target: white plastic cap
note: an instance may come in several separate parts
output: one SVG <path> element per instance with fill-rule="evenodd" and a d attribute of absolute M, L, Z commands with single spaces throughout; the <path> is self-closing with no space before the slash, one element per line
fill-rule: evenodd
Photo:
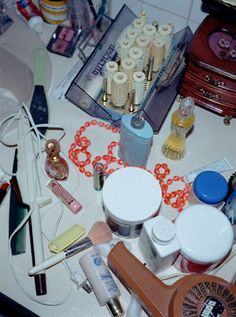
<path fill-rule="evenodd" d="M 167 219 L 161 215 L 156 217 L 156 220 L 153 226 L 152 231 L 152 236 L 153 240 L 159 244 L 166 244 L 170 242 L 174 238 L 176 233 L 175 226 L 169 219 Z"/>
<path fill-rule="evenodd" d="M 43 19 L 39 16 L 33 16 L 28 22 L 29 27 L 35 31 L 37 33 L 42 33 L 43 31 Z"/>

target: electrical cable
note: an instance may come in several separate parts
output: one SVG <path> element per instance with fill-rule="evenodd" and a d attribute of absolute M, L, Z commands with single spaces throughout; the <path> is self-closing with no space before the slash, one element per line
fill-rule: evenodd
<path fill-rule="evenodd" d="M 0 142 L 4 145 L 9 147 L 13 147 L 20 143 L 24 141 L 29 132 L 33 132 L 32 136 L 36 142 L 37 146 L 38 153 L 36 153 L 32 162 L 32 176 L 33 182 L 35 186 L 34 196 L 29 210 L 26 216 L 22 220 L 11 234 L 8 241 L 8 258 L 12 272 L 17 284 L 26 296 L 32 300 L 43 305 L 51 306 L 55 306 L 60 305 L 67 301 L 71 294 L 72 290 L 72 284 L 70 283 L 69 289 L 64 297 L 54 301 L 41 300 L 37 297 L 34 296 L 26 290 L 21 281 L 16 273 L 16 269 L 11 252 L 11 241 L 13 237 L 27 222 L 33 213 L 36 206 L 38 189 L 39 186 L 37 170 L 37 161 L 39 160 L 41 163 L 41 167 L 44 172 L 44 168 L 43 159 L 42 152 L 43 154 L 41 139 L 46 139 L 45 136 L 40 133 L 38 129 L 40 127 L 45 127 L 53 129 L 62 130 L 59 140 L 61 140 L 65 134 L 65 129 L 58 125 L 45 124 L 35 125 L 34 121 L 28 109 L 25 105 L 19 105 L 19 112 L 12 115 L 4 119 L 0 124 Z M 4 134 L 6 131 L 15 120 L 19 120 L 24 118 L 29 120 L 30 126 L 28 130 L 22 138 L 17 140 L 17 144 L 12 145 L 4 141 Z M 57 231 L 62 217 L 63 211 L 63 206 L 57 220 L 54 231 L 52 235 L 55 237 Z M 63 263 L 66 269 L 69 276 L 72 276 L 73 273 L 67 263 Z M 5 172 L 8 176 L 13 176 L 13 174 L 6 171 Z M 48 240 L 48 238 L 44 232 L 42 232 L 43 236 Z M 8 122 L 6 126 L 3 128 L 7 121 Z M 70 165 L 74 167 L 70 161 Z M 76 189 L 77 191 L 78 181 L 77 183 Z"/>

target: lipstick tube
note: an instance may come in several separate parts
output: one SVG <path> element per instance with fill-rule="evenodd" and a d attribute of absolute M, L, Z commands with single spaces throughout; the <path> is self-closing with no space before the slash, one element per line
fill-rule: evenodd
<path fill-rule="evenodd" d="M 70 193 L 55 180 L 54 179 L 50 181 L 47 186 L 58 198 L 60 198 L 63 203 L 75 214 L 79 212 L 82 208 L 82 206 Z"/>

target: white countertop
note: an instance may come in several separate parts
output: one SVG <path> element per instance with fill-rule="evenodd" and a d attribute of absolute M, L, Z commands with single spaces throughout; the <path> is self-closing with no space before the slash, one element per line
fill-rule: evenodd
<path fill-rule="evenodd" d="M 27 271 L 30 267 L 28 262 L 29 254 L 21 255 L 14 259 L 17 275 L 25 291 L 46 304 L 40 304 L 29 298 L 22 290 L 16 282 L 8 262 L 8 251 L 7 247 L 9 202 L 9 192 L 0 208 L 1 219 L 0 226 L 1 248 L 0 283 L 0 291 L 17 301 L 42 317 L 50 317 L 59 316 L 68 317 L 83 316 L 104 317 L 110 315 L 105 307 L 100 307 L 93 293 L 88 294 L 82 290 L 78 290 L 72 282 L 64 266 L 60 264 L 47 271 L 47 278 L 48 294 L 39 298 L 34 296 L 34 284 L 32 278 L 27 276 Z M 154 140 L 147 166 L 152 171 L 156 163 L 167 163 L 171 171 L 171 176 L 178 175 L 183 175 L 225 156 L 233 166 L 232 170 L 222 174 L 228 179 L 235 170 L 236 166 L 235 143 L 236 120 L 232 119 L 229 126 L 223 125 L 223 118 L 200 108 L 195 106 L 195 113 L 196 119 L 193 133 L 188 137 L 185 157 L 179 161 L 171 161 L 166 159 L 161 152 L 161 148 L 170 131 L 170 123 L 171 115 L 179 104 L 175 102 L 159 134 L 154 136 Z M 78 61 L 77 53 L 76 51 L 72 59 L 49 53 L 52 66 L 52 78 L 48 94 L 48 100 L 50 123 L 65 126 L 66 135 L 61 142 L 62 151 L 66 154 L 77 130 L 87 121 L 93 119 L 74 105 L 66 101 L 60 101 L 51 95 L 55 88 Z M 101 193 L 94 190 L 92 178 L 87 178 L 82 174 L 76 173 L 74 168 L 70 164 L 70 175 L 65 185 L 82 204 L 84 208 L 76 215 L 72 214 L 68 209 L 64 208 L 57 232 L 62 232 L 75 223 L 82 223 L 88 231 L 96 220 L 103 220 L 104 216 L 101 201 Z M 101 154 L 106 153 L 108 143 L 113 140 L 118 141 L 119 136 L 97 126 L 90 129 L 93 133 L 91 138 L 93 153 Z M 59 205 L 54 204 L 41 210 L 43 230 L 46 234 L 51 235 L 56 227 L 60 211 Z M 7 149 L 1 144 L 1 164 L 10 171 L 14 153 L 12 149 Z M 219 271 L 218 275 L 230 281 L 235 273 L 236 257 L 227 266 Z M 42 41 L 47 44 L 55 26 L 45 24 L 43 33 L 41 37 Z M 175 210 L 163 203 L 160 212 L 172 220 L 177 214 Z M 67 260 L 72 271 L 81 271 L 79 264 L 79 254 Z M 137 244 L 137 239 L 129 240 L 132 246 L 132 251 L 142 260 Z M 43 193 L 53 196 L 46 187 L 47 180 L 42 175 L 41 183 Z M 128 303 L 129 297 L 121 285 L 122 296 L 121 300 L 125 308 Z M 46 257 L 50 255 L 46 240 L 44 240 Z M 53 137 L 53 131 L 49 131 L 47 137 Z M 60 299 L 63 303 L 59 305 L 55 305 Z M 51 197 L 55 203 L 55 197 Z"/>

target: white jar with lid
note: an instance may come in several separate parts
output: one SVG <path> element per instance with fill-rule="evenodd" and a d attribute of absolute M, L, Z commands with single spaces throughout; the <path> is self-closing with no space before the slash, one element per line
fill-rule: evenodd
<path fill-rule="evenodd" d="M 118 169 L 107 177 L 102 188 L 102 201 L 107 224 L 108 224 L 114 234 L 127 238 L 134 238 L 139 236 L 143 223 L 147 220 L 157 215 L 162 201 L 162 194 L 160 184 L 152 174 L 141 168 L 131 166 L 133 167 L 126 167 Z"/>
<path fill-rule="evenodd" d="M 229 220 L 220 210 L 215 207 L 204 204 L 195 204 L 184 209 L 177 217 L 175 221 L 176 232 L 180 245 L 180 253 L 174 264 L 176 268 L 185 273 L 202 273 L 211 270 L 215 267 L 228 255 L 232 248 L 233 244 L 233 230 Z"/>
<path fill-rule="evenodd" d="M 173 222 L 160 215 L 145 222 L 142 229 L 139 240 L 139 247 L 144 259 L 148 266 L 153 272 L 157 273 L 163 271 L 167 269 L 172 265 L 176 258 L 179 252 L 180 246 L 176 234 L 175 226 Z"/>
<path fill-rule="evenodd" d="M 221 205 L 228 192 L 228 184 L 226 179 L 220 174 L 214 171 L 204 171 L 197 175 L 197 176 L 194 180 L 188 201 L 190 205 L 203 203 L 218 207 Z"/>

